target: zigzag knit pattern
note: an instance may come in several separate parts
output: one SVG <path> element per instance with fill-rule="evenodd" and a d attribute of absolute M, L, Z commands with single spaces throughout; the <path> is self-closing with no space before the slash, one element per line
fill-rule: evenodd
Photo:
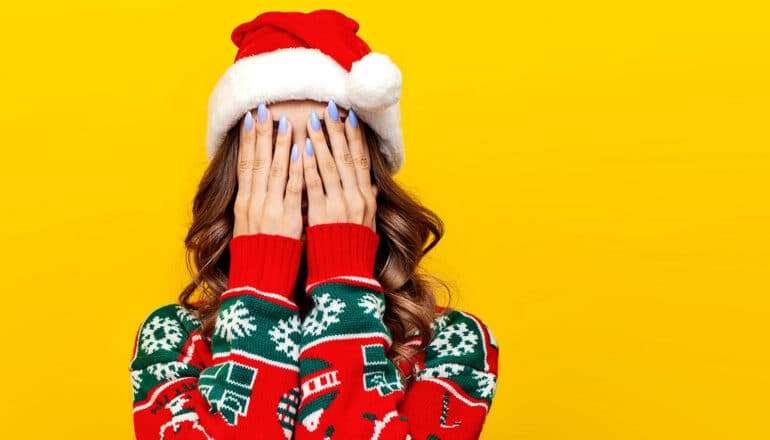
<path fill-rule="evenodd" d="M 442 308 L 433 324 L 434 335 L 426 350 L 415 353 L 411 372 L 405 362 L 397 366 L 386 357 L 392 338 L 384 323 L 385 299 L 382 287 L 372 274 L 379 236 L 367 226 L 351 223 L 330 223 L 306 228 L 308 267 L 307 294 L 313 298 L 314 307 L 302 322 L 292 296 L 303 242 L 287 237 L 263 234 L 241 235 L 230 241 L 231 265 L 227 291 L 223 295 L 212 338 L 201 337 L 199 320 L 178 304 L 167 304 L 152 311 L 137 329 L 129 370 L 133 391 L 134 430 L 137 440 L 162 439 L 301 439 L 449 440 L 478 438 L 494 397 L 498 371 L 498 345 L 488 326 L 475 315 L 459 310 Z M 414 333 L 407 344 L 418 346 L 422 337 Z M 399 372 L 414 378 L 406 388 Z"/>

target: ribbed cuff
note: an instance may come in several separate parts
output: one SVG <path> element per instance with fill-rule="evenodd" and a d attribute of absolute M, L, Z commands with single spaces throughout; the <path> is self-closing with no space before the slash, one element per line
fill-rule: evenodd
<path fill-rule="evenodd" d="M 301 240 L 279 235 L 259 233 L 255 234 L 243 234 L 232 238 L 229 243 L 230 254 L 231 258 L 228 283 L 228 289 L 237 287 L 250 286 L 265 292 L 281 294 L 287 298 L 291 297 L 299 268 L 303 245 Z"/>
<path fill-rule="evenodd" d="M 307 263 L 308 269 L 307 285 L 310 285 L 333 277 L 346 276 L 363 277 L 373 279 L 375 261 L 379 240 L 379 235 L 366 225 L 354 223 L 327 223 L 310 226 L 306 228 Z"/>

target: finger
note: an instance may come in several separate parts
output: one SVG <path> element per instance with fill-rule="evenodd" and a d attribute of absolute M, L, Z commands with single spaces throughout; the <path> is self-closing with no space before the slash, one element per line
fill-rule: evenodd
<path fill-rule="evenodd" d="M 248 201 L 249 195 L 251 190 L 252 170 L 255 158 L 254 144 L 256 136 L 253 119 L 249 110 L 244 116 L 241 122 L 241 128 L 239 141 L 238 158 L 238 168 L 237 172 L 238 184 L 237 199 L 244 201 Z"/>
<path fill-rule="evenodd" d="M 326 127 L 332 147 L 332 154 L 334 159 L 342 182 L 342 186 L 344 190 L 357 189 L 358 185 L 352 157 L 345 134 L 344 125 L 340 118 L 338 109 L 334 101 L 330 100 L 324 113 L 324 123 Z"/>
<path fill-rule="evenodd" d="M 275 150 L 270 167 L 267 188 L 267 199 L 274 201 L 277 200 L 283 200 L 288 171 L 287 170 L 291 138 L 291 125 L 285 114 L 281 114 L 279 121 L 279 126 Z"/>
<path fill-rule="evenodd" d="M 286 186 L 286 192 L 284 202 L 284 212 L 289 213 L 289 218 L 294 220 L 295 224 L 299 223 L 301 228 L 301 199 L 303 183 L 303 179 L 302 156 L 298 145 L 295 142 L 292 147 L 290 155 L 289 176 Z"/>
<path fill-rule="evenodd" d="M 336 163 L 329 150 L 322 130 L 320 120 L 315 110 L 313 110 L 310 117 L 307 122 L 307 129 L 311 140 L 317 167 L 320 171 L 320 175 L 323 181 L 323 185 L 327 196 L 336 199 L 340 199 L 342 190 L 340 179 L 337 169 Z"/>
<path fill-rule="evenodd" d="M 310 138 L 308 137 L 305 142 L 303 157 L 303 175 L 307 193 L 308 201 L 308 224 L 313 226 L 324 212 L 326 202 L 322 185 L 322 180 L 317 170 L 316 157 L 314 149 Z"/>
<path fill-rule="evenodd" d="M 256 148 L 252 171 L 253 176 L 251 192 L 257 203 L 260 207 L 265 197 L 272 153 L 273 132 L 272 115 L 264 103 L 260 103 L 257 110 L 256 131 Z"/>
<path fill-rule="evenodd" d="M 344 129 L 353 163 L 358 184 L 362 193 L 366 194 L 371 185 L 371 180 L 370 173 L 371 163 L 368 149 L 364 144 L 364 137 L 362 128 L 359 124 L 357 116 L 351 108 L 344 124 Z"/>

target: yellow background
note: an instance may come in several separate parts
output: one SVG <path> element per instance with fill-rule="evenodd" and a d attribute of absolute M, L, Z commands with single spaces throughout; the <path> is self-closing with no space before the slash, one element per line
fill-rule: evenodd
<path fill-rule="evenodd" d="M 377 51 L 389 54 L 404 72 L 402 107 L 407 162 L 396 178 L 446 221 L 446 237 L 428 259 L 428 267 L 456 287 L 460 306 L 481 316 L 493 329 L 501 348 L 499 385 L 482 439 L 767 439 L 770 435 L 770 357 L 768 353 L 770 177 L 768 11 L 761 1 L 675 2 L 654 0 L 645 2 L 323 2 L 23 2 L 4 6 L 0 19 L 2 58 L 2 190 L 3 346 L 0 438 L 133 438 L 128 367 L 136 328 L 151 309 L 175 300 L 186 279 L 182 247 L 196 185 L 206 165 L 204 142 L 208 94 L 235 55 L 229 31 L 265 10 L 337 8 L 361 22 L 360 34 Z"/>

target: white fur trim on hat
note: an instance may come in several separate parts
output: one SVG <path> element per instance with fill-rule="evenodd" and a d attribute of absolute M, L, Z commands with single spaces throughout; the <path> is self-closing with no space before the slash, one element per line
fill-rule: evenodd
<path fill-rule="evenodd" d="M 378 135 L 382 154 L 387 159 L 392 175 L 399 171 L 404 161 L 404 150 L 400 119 L 399 103 L 401 88 L 401 73 L 386 55 L 370 53 L 354 63 L 349 73 L 332 58 L 315 48 L 294 47 L 281 49 L 240 59 L 229 67 L 216 84 L 209 98 L 206 143 L 207 158 L 211 160 L 230 129 L 241 120 L 248 110 L 256 108 L 261 101 L 267 104 L 283 101 L 308 99 L 323 102 L 333 99 L 338 106 L 347 109 L 352 108 L 362 121 L 366 122 Z"/>

